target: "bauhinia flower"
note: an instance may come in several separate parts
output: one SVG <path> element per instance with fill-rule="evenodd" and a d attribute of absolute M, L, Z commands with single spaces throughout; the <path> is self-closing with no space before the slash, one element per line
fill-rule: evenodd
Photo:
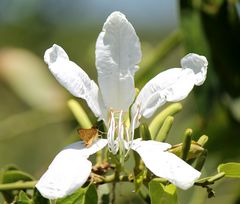
<path fill-rule="evenodd" d="M 134 130 L 140 123 L 140 117 L 150 118 L 160 106 L 167 102 L 175 102 L 186 98 L 195 85 L 199 86 L 205 81 L 208 63 L 205 57 L 194 54 L 188 54 L 181 61 L 181 68 L 172 68 L 159 74 L 148 82 L 139 93 L 135 100 L 135 95 L 134 74 L 138 69 L 138 65 L 141 60 L 141 52 L 140 43 L 133 27 L 122 13 L 118 12 L 113 12 L 107 19 L 99 36 L 96 43 L 96 66 L 98 74 L 98 80 L 99 88 L 80 67 L 70 60 L 65 51 L 59 45 L 54 45 L 45 52 L 44 59 L 53 75 L 70 93 L 76 97 L 84 99 L 97 118 L 104 121 L 107 128 L 107 139 L 97 139 L 91 146 L 86 147 L 82 141 L 77 142 L 68 146 L 57 155 L 37 184 L 36 187 L 44 197 L 51 199 L 61 198 L 71 194 L 85 183 L 91 172 L 92 163 L 88 159 L 88 157 L 106 146 L 112 154 L 117 154 L 120 152 L 124 155 L 131 149 L 138 153 L 148 169 L 155 175 L 166 179 L 182 189 L 189 189 L 200 176 L 199 172 L 175 155 L 167 151 L 171 146 L 170 144 L 153 141 L 144 141 L 139 138 L 134 140 Z M 129 111 L 131 111 L 130 125 L 125 122 Z"/>

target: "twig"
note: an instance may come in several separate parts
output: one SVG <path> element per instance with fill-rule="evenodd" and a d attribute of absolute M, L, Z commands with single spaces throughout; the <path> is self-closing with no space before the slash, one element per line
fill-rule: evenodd
<path fill-rule="evenodd" d="M 37 182 L 38 181 L 28 181 L 26 182 L 16 182 L 12 183 L 0 184 L 0 191 L 7 190 L 17 190 L 32 189 L 34 188 Z"/>

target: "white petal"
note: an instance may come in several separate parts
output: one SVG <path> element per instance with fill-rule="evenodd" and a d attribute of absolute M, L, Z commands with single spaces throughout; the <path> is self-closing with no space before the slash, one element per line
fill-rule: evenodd
<path fill-rule="evenodd" d="M 161 106 L 168 101 L 169 102 L 175 102 L 186 98 L 192 89 L 194 85 L 195 76 L 193 71 L 190 69 L 172 68 L 160 73 L 152 79 L 143 87 L 138 96 L 132 108 L 132 117 L 136 114 L 138 106 L 140 109 L 140 115 L 141 115 L 147 118 L 151 117 L 156 110 Z"/>
<path fill-rule="evenodd" d="M 64 197 L 71 194 L 85 183 L 89 176 L 91 171 L 92 164 L 87 158 L 92 154 L 103 148 L 107 144 L 107 140 L 100 139 L 96 141 L 93 145 L 86 149 L 83 142 L 79 142 L 69 145 L 56 156 L 50 165 L 48 169 L 40 179 L 36 185 L 36 187 L 42 195 L 46 198 L 51 199 L 55 199 Z"/>
<path fill-rule="evenodd" d="M 206 57 L 195 54 L 193 53 L 191 53 L 182 58 L 181 63 L 182 68 L 189 68 L 193 70 L 195 75 L 195 85 L 199 85 L 198 86 L 203 84 L 206 78 L 208 62 L 206 58 Z"/>
<path fill-rule="evenodd" d="M 148 149 L 151 149 L 153 147 L 154 151 L 155 150 L 157 149 L 160 153 L 161 152 L 165 151 L 172 147 L 171 144 L 159 142 L 152 140 L 144 141 L 140 138 L 133 140 L 133 143 L 131 148 L 134 150 L 138 152 L 144 151 Z"/>
<path fill-rule="evenodd" d="M 164 143 L 153 141 L 145 141 L 135 140 L 132 149 L 136 151 L 141 157 L 147 168 L 154 174 L 159 177 L 165 178 L 178 187 L 185 190 L 191 187 L 194 183 L 200 176 L 200 172 L 199 172 L 185 162 L 175 155 L 166 151 L 171 145 Z"/>
<path fill-rule="evenodd" d="M 138 68 L 137 64 L 141 61 L 141 54 L 140 43 L 134 29 L 123 14 L 119 12 L 113 12 L 108 18 L 104 24 L 102 32 L 100 33 L 96 43 L 96 65 L 98 73 L 98 80 L 101 92 L 102 93 L 104 102 L 108 108 L 127 111 L 129 107 L 133 101 L 135 96 L 134 77 L 135 72 Z"/>
<path fill-rule="evenodd" d="M 65 155 L 61 154 L 61 160 L 54 160 L 54 163 L 52 163 L 52 168 L 49 168 L 40 179 L 36 185 L 36 187 L 39 191 L 43 197 L 50 199 L 62 198 L 73 193 L 75 191 L 85 183 L 90 174 L 92 165 L 90 161 L 85 158 L 74 157 L 71 155 Z"/>
<path fill-rule="evenodd" d="M 49 68 L 52 73 L 62 86 L 63 86 L 71 93 L 75 96 L 81 98 L 85 99 L 91 109 L 96 116 L 101 118 L 105 120 L 106 111 L 104 107 L 101 95 L 98 87 L 94 81 L 90 79 L 86 73 L 77 65 L 74 62 L 70 61 L 66 53 L 59 45 L 54 45 L 46 51 L 44 57 L 45 62 L 48 64 Z"/>
<path fill-rule="evenodd" d="M 107 145 L 107 139 L 99 139 L 95 140 L 93 144 L 87 148 L 86 146 L 85 148 L 85 145 L 83 141 L 80 141 L 72 144 L 66 147 L 65 149 L 70 149 L 77 150 L 82 157 L 86 157 L 87 158 L 91 155 L 95 153 L 103 148 Z"/>

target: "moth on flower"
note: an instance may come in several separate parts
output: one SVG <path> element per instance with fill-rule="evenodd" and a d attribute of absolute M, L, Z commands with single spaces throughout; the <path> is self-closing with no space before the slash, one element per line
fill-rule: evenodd
<path fill-rule="evenodd" d="M 80 137 L 84 142 L 84 143 L 86 147 L 90 147 L 95 140 L 96 140 L 99 135 L 98 134 L 98 129 L 95 127 L 91 127 L 93 128 L 87 129 L 81 128 L 77 130 Z"/>
<path fill-rule="evenodd" d="M 151 117 L 158 108 L 167 102 L 175 102 L 186 98 L 195 85 L 199 86 L 205 81 L 208 63 L 205 57 L 195 54 L 189 54 L 182 58 L 181 63 L 181 68 L 171 68 L 159 74 L 149 81 L 139 93 L 134 102 L 135 94 L 134 75 L 137 70 L 142 57 L 140 43 L 133 27 L 122 13 L 118 12 L 113 12 L 107 19 L 99 36 L 96 43 L 96 67 L 98 75 L 98 82 L 99 86 L 77 65 L 71 61 L 65 51 L 59 45 L 54 45 L 45 52 L 44 59 L 52 73 L 62 86 L 64 86 L 70 93 L 76 97 L 84 99 L 97 118 L 104 121 L 107 128 L 107 139 L 97 139 L 91 144 L 86 146 L 83 141 L 77 142 L 68 146 L 59 153 L 52 162 L 48 169 L 40 179 L 36 185 L 37 188 L 44 197 L 51 199 L 61 198 L 71 194 L 85 183 L 91 172 L 92 163 L 88 159 L 88 157 L 106 146 L 112 154 L 124 153 L 132 149 L 138 153 L 148 169 L 154 174 L 159 177 L 165 178 L 175 185 L 182 189 L 189 189 L 200 176 L 199 172 L 175 155 L 167 151 L 171 146 L 170 144 L 153 141 L 144 141 L 140 139 L 134 139 L 134 129 L 139 126 L 141 117 L 147 118 Z M 124 118 L 131 111 L 130 125 L 126 124 Z"/>

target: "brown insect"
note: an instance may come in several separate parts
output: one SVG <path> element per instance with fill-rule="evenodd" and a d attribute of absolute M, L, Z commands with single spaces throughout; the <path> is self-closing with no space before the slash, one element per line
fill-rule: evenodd
<path fill-rule="evenodd" d="M 84 143 L 86 147 L 90 147 L 95 140 L 97 139 L 98 135 L 98 129 L 95 127 L 93 127 L 88 129 L 80 128 L 77 130 L 80 137 L 84 142 Z"/>

